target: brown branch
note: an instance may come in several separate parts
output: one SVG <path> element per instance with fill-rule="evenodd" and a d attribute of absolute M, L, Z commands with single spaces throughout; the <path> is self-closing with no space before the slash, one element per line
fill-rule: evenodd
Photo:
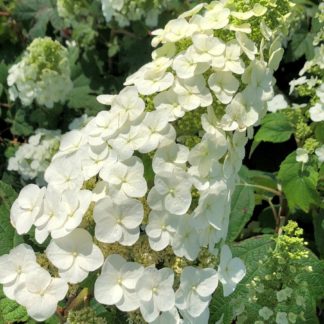
<path fill-rule="evenodd" d="M 1 11 L 0 12 L 0 16 L 5 17 L 7 17 L 11 15 L 9 12 Z"/>

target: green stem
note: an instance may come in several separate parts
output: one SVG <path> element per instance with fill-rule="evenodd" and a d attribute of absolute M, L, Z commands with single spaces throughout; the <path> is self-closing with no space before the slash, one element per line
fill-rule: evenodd
<path fill-rule="evenodd" d="M 261 185 L 251 184 L 244 182 L 246 183 L 238 184 L 236 185 L 239 186 L 245 186 L 252 187 L 264 190 L 272 193 L 278 196 L 280 196 L 283 194 L 280 191 L 264 186 Z"/>
<path fill-rule="evenodd" d="M 82 304 L 86 304 L 88 301 L 90 293 L 88 288 L 83 288 L 79 294 L 73 300 L 70 304 L 64 311 L 64 315 L 67 316 L 68 312 L 72 310 L 78 309 Z"/>

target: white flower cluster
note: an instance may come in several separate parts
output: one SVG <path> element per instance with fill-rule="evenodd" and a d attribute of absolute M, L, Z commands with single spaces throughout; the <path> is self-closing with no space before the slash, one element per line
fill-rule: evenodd
<path fill-rule="evenodd" d="M 45 185 L 44 176 L 45 171 L 51 162 L 52 158 L 59 148 L 61 136 L 61 130 L 55 130 L 37 129 L 34 134 L 28 139 L 28 143 L 24 143 L 19 147 L 14 156 L 9 159 L 7 169 L 10 171 L 15 171 L 19 173 L 22 179 L 26 181 L 35 180 L 38 185 Z M 90 119 L 86 114 L 73 120 L 69 126 L 69 130 L 79 129 L 85 125 Z"/>
<path fill-rule="evenodd" d="M 71 283 L 82 282 L 90 272 L 102 267 L 101 274 L 95 284 L 94 295 L 97 300 L 106 305 L 115 305 L 119 310 L 127 312 L 139 309 L 145 321 L 151 323 L 207 323 L 209 316 L 209 301 L 220 280 L 225 297 L 232 293 L 245 274 L 245 266 L 240 259 L 233 257 L 229 247 L 224 244 L 228 230 L 231 199 L 242 163 L 247 136 L 267 110 L 267 101 L 273 97 L 273 71 L 277 68 L 282 55 L 280 40 L 261 22 L 264 35 L 260 45 L 250 39 L 251 26 L 247 21 L 252 17 L 262 17 L 268 10 L 257 4 L 247 12 L 230 11 L 225 1 L 208 4 L 200 4 L 154 33 L 153 45 L 164 44 L 152 54 L 153 60 L 127 79 L 125 88 L 117 95 L 104 95 L 97 97 L 100 102 L 111 106 L 110 110 L 102 111 L 81 130 L 73 130 L 62 136 L 59 150 L 45 172 L 46 188 L 28 184 L 20 193 L 11 210 L 11 221 L 19 235 L 26 233 L 35 225 L 35 239 L 41 244 L 50 235 L 51 241 L 46 250 L 47 257 L 58 270 L 61 280 Z M 105 261 L 102 253 L 87 230 L 81 227 L 82 219 L 90 214 L 93 218 L 95 239 L 105 245 L 116 243 L 130 247 L 142 236 L 147 235 L 152 251 L 162 251 L 169 245 L 176 256 L 194 262 L 202 248 L 208 247 L 210 253 L 217 255 L 216 243 L 220 249 L 218 269 L 187 266 L 182 269 L 180 278 L 176 281 L 173 269 L 153 264 L 147 267 L 116 254 L 109 255 Z M 184 115 L 189 116 L 200 107 L 207 108 L 201 116 L 201 142 L 190 148 L 177 142 L 177 125 Z M 61 290 L 57 290 L 49 304 L 45 300 L 41 303 L 36 317 L 32 307 L 20 295 L 27 296 L 29 289 L 27 276 L 20 279 L 26 285 L 13 289 L 12 297 L 27 307 L 29 314 L 37 319 L 46 317 L 53 302 L 62 298 Z M 45 297 L 53 279 L 39 281 L 36 291 Z M 149 172 L 154 173 L 154 183 L 148 183 L 143 175 Z M 231 23 L 233 17 L 244 22 L 240 25 Z M 85 184 L 95 179 L 95 185 L 90 189 Z M 8 263 L 12 259 L 11 254 L 3 257 Z M 11 284 L 11 277 L 1 281 Z M 271 59 L 264 61 L 264 52 Z M 226 39 L 222 31 L 231 38 Z"/>
<path fill-rule="evenodd" d="M 303 68 L 299 73 L 300 77 L 298 79 L 290 81 L 290 94 L 294 91 L 295 87 L 303 85 L 307 86 L 310 90 L 315 88 L 316 92 L 317 101 L 314 106 L 309 109 L 310 119 L 314 122 L 324 122 L 324 86 L 323 79 L 313 75 L 312 76 L 311 69 L 315 67 L 322 71 L 324 68 L 324 43 L 314 48 L 315 52 L 315 55 L 313 59 L 306 62 Z M 306 76 L 305 73 L 311 73 L 310 77 Z"/>
<path fill-rule="evenodd" d="M 36 38 L 28 47 L 21 60 L 10 68 L 7 82 L 9 86 L 9 92 L 11 100 L 15 100 L 19 98 L 24 106 L 31 105 L 34 100 L 40 105 L 48 108 L 52 108 L 56 102 L 64 102 L 68 94 L 71 90 L 73 86 L 70 76 L 70 69 L 68 59 L 68 52 L 60 43 L 49 38 Z"/>
<path fill-rule="evenodd" d="M 27 143 L 21 145 L 16 152 L 14 156 L 9 159 L 7 167 L 9 171 L 17 171 L 23 180 L 31 180 L 35 179 L 39 185 L 44 185 L 44 181 L 43 176 L 45 171 L 49 165 L 53 156 L 57 151 L 59 147 L 61 132 L 58 130 L 54 131 L 42 129 L 37 129 L 34 135 L 29 138 Z"/>
<path fill-rule="evenodd" d="M 102 11 L 106 21 L 108 23 L 113 19 L 117 22 L 118 26 L 122 27 L 129 26 L 132 21 L 137 21 L 145 19 L 145 24 L 150 27 L 157 27 L 159 15 L 165 10 L 169 10 L 179 4 L 179 0 L 111 0 L 101 0 L 102 7 Z"/>

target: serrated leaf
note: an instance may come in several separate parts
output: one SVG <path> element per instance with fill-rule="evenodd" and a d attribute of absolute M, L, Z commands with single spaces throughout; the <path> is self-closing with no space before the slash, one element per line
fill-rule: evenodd
<path fill-rule="evenodd" d="M 299 208 L 306 212 L 308 212 L 312 204 L 319 204 L 319 195 L 317 191 L 317 186 L 319 175 L 317 171 L 310 162 L 304 165 L 301 163 L 296 161 L 296 152 L 292 152 L 281 164 L 280 169 L 278 174 L 278 178 L 282 184 L 283 190 L 287 199 L 289 208 L 292 210 Z"/>
<path fill-rule="evenodd" d="M 68 101 L 68 106 L 75 109 L 84 109 L 92 115 L 103 109 L 101 105 L 97 102 L 96 97 L 95 91 L 92 90 L 89 85 L 91 81 L 81 72 L 83 71 L 78 71 L 73 73 L 78 74 L 73 81 L 73 85 L 74 85 L 72 90 L 69 94 L 67 99 Z"/>
<path fill-rule="evenodd" d="M 12 324 L 20 322 L 26 322 L 28 319 L 28 317 L 26 309 L 22 306 L 21 306 L 14 301 L 7 298 L 5 296 L 3 293 L 1 286 L 0 288 L 0 323 L 5 324 Z"/>
<path fill-rule="evenodd" d="M 61 21 L 58 15 L 56 7 L 56 2 L 53 0 L 18 0 L 17 5 L 14 12 L 14 16 L 21 21 L 26 22 L 28 30 L 28 34 L 30 38 L 43 37 L 46 35 L 46 30 L 49 23 L 51 23 L 58 30 L 61 26 Z"/>
<path fill-rule="evenodd" d="M 281 112 L 277 113 L 272 113 L 267 115 L 262 119 L 260 128 L 256 134 L 254 138 L 254 142 L 259 142 L 263 141 L 265 142 L 280 143 L 289 140 L 294 131 L 293 125 L 290 122 L 286 115 Z"/>
<path fill-rule="evenodd" d="M 242 185 L 236 186 L 234 193 L 232 197 L 230 218 L 228 234 L 227 238 L 229 242 L 234 241 L 239 235 L 249 220 L 251 219 L 255 205 L 255 201 L 253 188 Z"/>
<path fill-rule="evenodd" d="M 0 255 L 6 254 L 14 247 L 19 244 L 23 242 L 23 239 L 19 236 L 16 233 L 10 222 L 10 209 L 12 204 L 17 196 L 16 192 L 13 188 L 2 181 L 0 181 Z"/>

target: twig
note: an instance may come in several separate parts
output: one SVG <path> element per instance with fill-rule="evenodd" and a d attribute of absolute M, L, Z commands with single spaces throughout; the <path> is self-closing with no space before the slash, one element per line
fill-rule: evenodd
<path fill-rule="evenodd" d="M 5 17 L 7 17 L 11 15 L 9 12 L 1 11 L 0 12 L 0 16 Z"/>

